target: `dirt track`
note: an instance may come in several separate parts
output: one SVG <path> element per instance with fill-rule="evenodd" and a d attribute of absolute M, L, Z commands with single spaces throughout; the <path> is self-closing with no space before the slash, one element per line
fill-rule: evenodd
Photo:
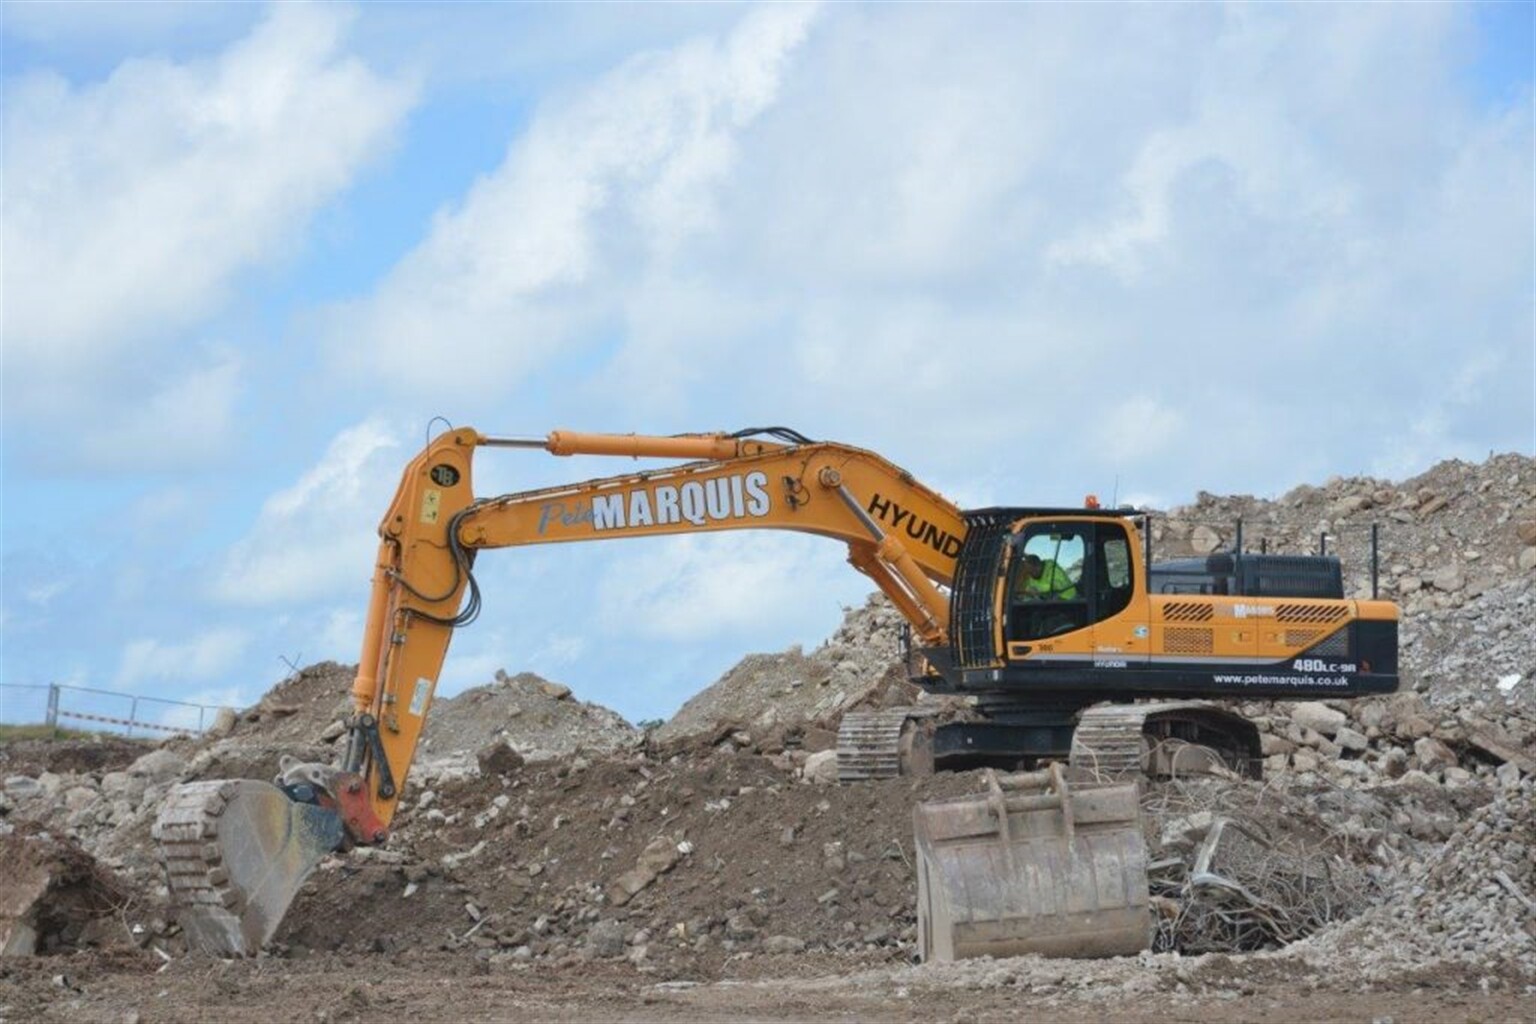
<path fill-rule="evenodd" d="M 1367 992 L 1351 977 L 1317 978 L 1293 961 L 1155 957 L 1148 964 L 1124 963 L 1148 984 L 1075 988 L 1073 973 L 1039 958 L 913 967 L 858 955 L 757 957 L 707 980 L 678 979 L 624 965 L 581 962 L 497 967 L 442 952 L 418 951 L 382 956 L 322 956 L 229 963 L 195 956 L 166 964 L 150 953 L 92 954 L 67 959 L 41 958 L 0 962 L 0 1021 L 154 1022 L 216 1019 L 233 1022 L 419 1020 L 838 1020 L 953 1021 L 1033 1019 L 1068 1021 L 1295 1021 L 1299 1020 L 1510 1021 L 1531 1019 L 1533 997 L 1500 986 L 1484 993 L 1479 974 L 1436 971 L 1408 990 Z"/>

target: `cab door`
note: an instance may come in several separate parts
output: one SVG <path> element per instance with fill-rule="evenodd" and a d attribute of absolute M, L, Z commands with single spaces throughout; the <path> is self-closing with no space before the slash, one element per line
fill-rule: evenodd
<path fill-rule="evenodd" d="M 1150 609 L 1146 588 L 1138 584 L 1139 552 L 1124 521 L 1105 519 L 1095 524 L 1093 545 L 1085 562 L 1085 584 L 1093 611 L 1093 650 L 1095 667 L 1107 669 L 1144 667 L 1148 663 L 1150 648 Z"/>

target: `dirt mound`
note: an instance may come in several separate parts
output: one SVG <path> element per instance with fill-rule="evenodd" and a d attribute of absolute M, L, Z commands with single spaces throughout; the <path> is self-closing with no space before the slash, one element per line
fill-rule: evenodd
<path fill-rule="evenodd" d="M 870 703 L 886 704 L 916 700 L 919 692 L 908 685 L 900 660 L 900 637 L 905 620 L 883 596 L 872 594 L 861 608 L 847 610 L 842 624 L 827 641 L 807 656 L 798 645 L 782 653 L 749 655 L 703 692 L 688 700 L 672 719 L 657 730 L 657 738 L 666 741 L 707 734 L 729 723 L 761 731 L 795 724 L 837 720 L 845 710 Z"/>
<path fill-rule="evenodd" d="M 286 743 L 316 744 L 323 742 L 322 736 L 351 713 L 351 687 L 356 674 L 356 666 L 323 661 L 304 668 L 281 681 L 264 695 L 257 704 L 241 712 L 230 735 L 244 742 L 257 742 L 278 745 Z"/>
<path fill-rule="evenodd" d="M 0 863 L 5 864 L 5 878 L 0 884 L 0 949 L 7 955 L 62 952 L 86 945 L 123 944 L 131 933 L 114 934 L 112 915 L 128 903 L 126 888 L 78 844 L 33 829 L 0 834 Z"/>
<path fill-rule="evenodd" d="M 50 740 L 20 740 L 0 744 L 0 776 L 21 775 L 36 777 L 46 772 L 62 773 L 104 773 L 126 767 L 152 747 L 152 741 L 132 739 L 110 734 L 100 734 L 86 739 Z"/>
<path fill-rule="evenodd" d="M 661 760 L 636 752 L 594 762 L 581 758 L 525 767 L 511 774 L 448 782 L 398 816 L 390 849 L 365 853 L 345 868 L 320 872 L 296 903 L 277 939 L 292 946 L 335 950 L 465 944 L 509 957 L 628 956 L 685 970 L 743 952 L 881 950 L 900 957 L 913 940 L 915 888 L 911 867 L 913 801 L 968 792 L 978 787 L 973 775 L 945 775 L 844 787 L 814 786 L 797 779 L 792 757 L 724 750 Z"/>
<path fill-rule="evenodd" d="M 568 687 L 525 672 L 511 677 L 500 671 L 494 683 L 465 691 L 451 698 L 435 701 L 420 743 L 419 756 L 424 758 L 459 753 L 474 753 L 495 742 L 505 742 L 529 760 L 539 760 L 580 750 L 609 751 L 633 745 L 641 734 L 621 716 L 605 707 L 575 700 Z"/>

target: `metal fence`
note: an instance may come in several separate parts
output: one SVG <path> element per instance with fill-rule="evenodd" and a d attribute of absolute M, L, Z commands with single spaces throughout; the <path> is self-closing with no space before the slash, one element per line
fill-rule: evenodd
<path fill-rule="evenodd" d="M 127 736 L 203 732 L 211 725 L 218 708 L 214 706 L 100 689 L 59 684 L 35 685 L 0 684 L 0 721 L 15 724 L 43 724 L 51 728 L 72 727 L 96 731 L 124 732 Z"/>

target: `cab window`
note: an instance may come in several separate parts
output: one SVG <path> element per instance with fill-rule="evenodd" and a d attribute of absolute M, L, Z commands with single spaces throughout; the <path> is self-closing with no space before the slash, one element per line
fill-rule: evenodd
<path fill-rule="evenodd" d="M 1132 554 L 1127 530 L 1120 522 L 1108 521 L 1093 523 L 1032 523 L 1015 537 L 1009 578 L 1007 635 L 1010 640 L 1037 640 L 1086 627 L 1121 612 L 1129 605 L 1134 589 Z"/>
<path fill-rule="evenodd" d="M 1085 571 L 1092 550 L 1093 524 L 1062 524 L 1031 524 L 1015 538 L 1009 585 L 1008 637 L 1014 640 L 1032 640 L 1071 631 L 1089 625 L 1089 605 L 1083 584 Z"/>
<path fill-rule="evenodd" d="M 1098 591 L 1096 595 L 1094 621 L 1101 621 L 1121 611 L 1129 605 L 1133 588 L 1130 547 L 1125 531 L 1119 524 L 1104 523 L 1098 526 L 1098 564 L 1103 572 L 1098 582 Z"/>

